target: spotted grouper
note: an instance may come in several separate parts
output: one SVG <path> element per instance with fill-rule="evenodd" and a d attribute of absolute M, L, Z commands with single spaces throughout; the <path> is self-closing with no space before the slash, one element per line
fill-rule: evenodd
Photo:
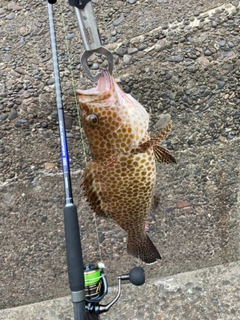
<path fill-rule="evenodd" d="M 105 70 L 101 70 L 101 74 L 96 88 L 85 90 L 77 90 L 77 95 L 79 102 L 82 125 L 90 145 L 92 160 L 87 164 L 81 185 L 92 208 L 98 216 L 111 219 L 127 232 L 127 252 L 149 264 L 161 259 L 159 252 L 148 236 L 145 229 L 147 216 L 150 210 L 154 192 L 156 177 L 155 157 L 160 162 L 170 163 L 175 161 L 174 157 L 170 154 L 168 150 L 159 145 L 159 142 L 166 138 L 171 130 L 172 123 L 170 122 L 158 134 L 151 138 L 148 133 L 149 115 L 143 106 L 130 95 L 123 92 L 110 74 Z"/>

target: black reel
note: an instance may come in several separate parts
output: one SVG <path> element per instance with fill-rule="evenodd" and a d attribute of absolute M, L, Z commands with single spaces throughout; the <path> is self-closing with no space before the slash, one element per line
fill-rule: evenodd
<path fill-rule="evenodd" d="M 108 291 L 108 286 L 105 274 L 104 275 L 103 267 L 91 264 L 84 267 L 84 271 L 85 289 L 85 302 L 86 300 L 85 306 L 88 312 L 91 317 L 87 319 L 98 319 L 98 315 L 101 313 L 107 312 L 111 307 L 118 299 L 121 293 L 121 281 L 128 280 L 133 284 L 137 286 L 144 284 L 145 280 L 144 270 L 140 267 L 136 267 L 131 270 L 129 274 L 123 274 L 118 277 L 118 291 L 117 295 L 111 302 L 106 305 L 100 305 L 99 303 L 104 297 Z"/>

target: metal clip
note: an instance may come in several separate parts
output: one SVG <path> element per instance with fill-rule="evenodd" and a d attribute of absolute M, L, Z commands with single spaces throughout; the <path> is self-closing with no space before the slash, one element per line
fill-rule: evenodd
<path fill-rule="evenodd" d="M 89 68 L 87 63 L 87 59 L 94 53 L 98 53 L 106 56 L 109 64 L 108 69 L 109 72 L 112 73 L 113 67 L 113 56 L 111 52 L 107 49 L 102 46 L 95 18 L 94 13 L 91 2 L 88 2 L 83 9 L 79 10 L 78 8 L 74 7 L 75 12 L 77 19 L 80 32 L 85 50 L 85 51 L 81 57 L 81 63 L 84 70 L 87 74 L 93 81 L 97 81 L 100 75 L 100 73 L 94 76 L 91 72 Z"/>

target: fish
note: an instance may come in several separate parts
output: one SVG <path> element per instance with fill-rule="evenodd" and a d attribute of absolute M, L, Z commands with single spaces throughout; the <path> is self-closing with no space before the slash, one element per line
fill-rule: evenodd
<path fill-rule="evenodd" d="M 172 125 L 171 121 L 152 138 L 148 133 L 149 115 L 143 106 L 129 94 L 125 93 L 107 70 L 101 69 L 100 76 L 96 87 L 85 90 L 76 90 L 77 97 L 79 102 L 80 115 L 82 126 L 88 141 L 92 158 L 87 164 L 81 180 L 81 186 L 92 209 L 97 215 L 111 220 L 118 224 L 127 234 L 127 253 L 133 256 L 139 258 L 147 264 L 156 263 L 161 257 L 157 249 L 147 234 L 145 229 L 147 217 L 150 211 L 156 182 L 156 169 L 155 158 L 161 163 L 176 163 L 175 159 L 168 150 L 158 144 L 165 139 L 171 131 Z"/>

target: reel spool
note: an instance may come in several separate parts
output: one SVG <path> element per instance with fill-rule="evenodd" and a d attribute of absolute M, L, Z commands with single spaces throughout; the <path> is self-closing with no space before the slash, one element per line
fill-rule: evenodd
<path fill-rule="evenodd" d="M 84 267 L 84 271 L 85 291 L 85 298 L 87 302 L 96 303 L 97 303 L 103 299 L 103 298 L 107 293 L 107 282 L 103 269 L 98 266 L 99 265 L 89 264 Z"/>

